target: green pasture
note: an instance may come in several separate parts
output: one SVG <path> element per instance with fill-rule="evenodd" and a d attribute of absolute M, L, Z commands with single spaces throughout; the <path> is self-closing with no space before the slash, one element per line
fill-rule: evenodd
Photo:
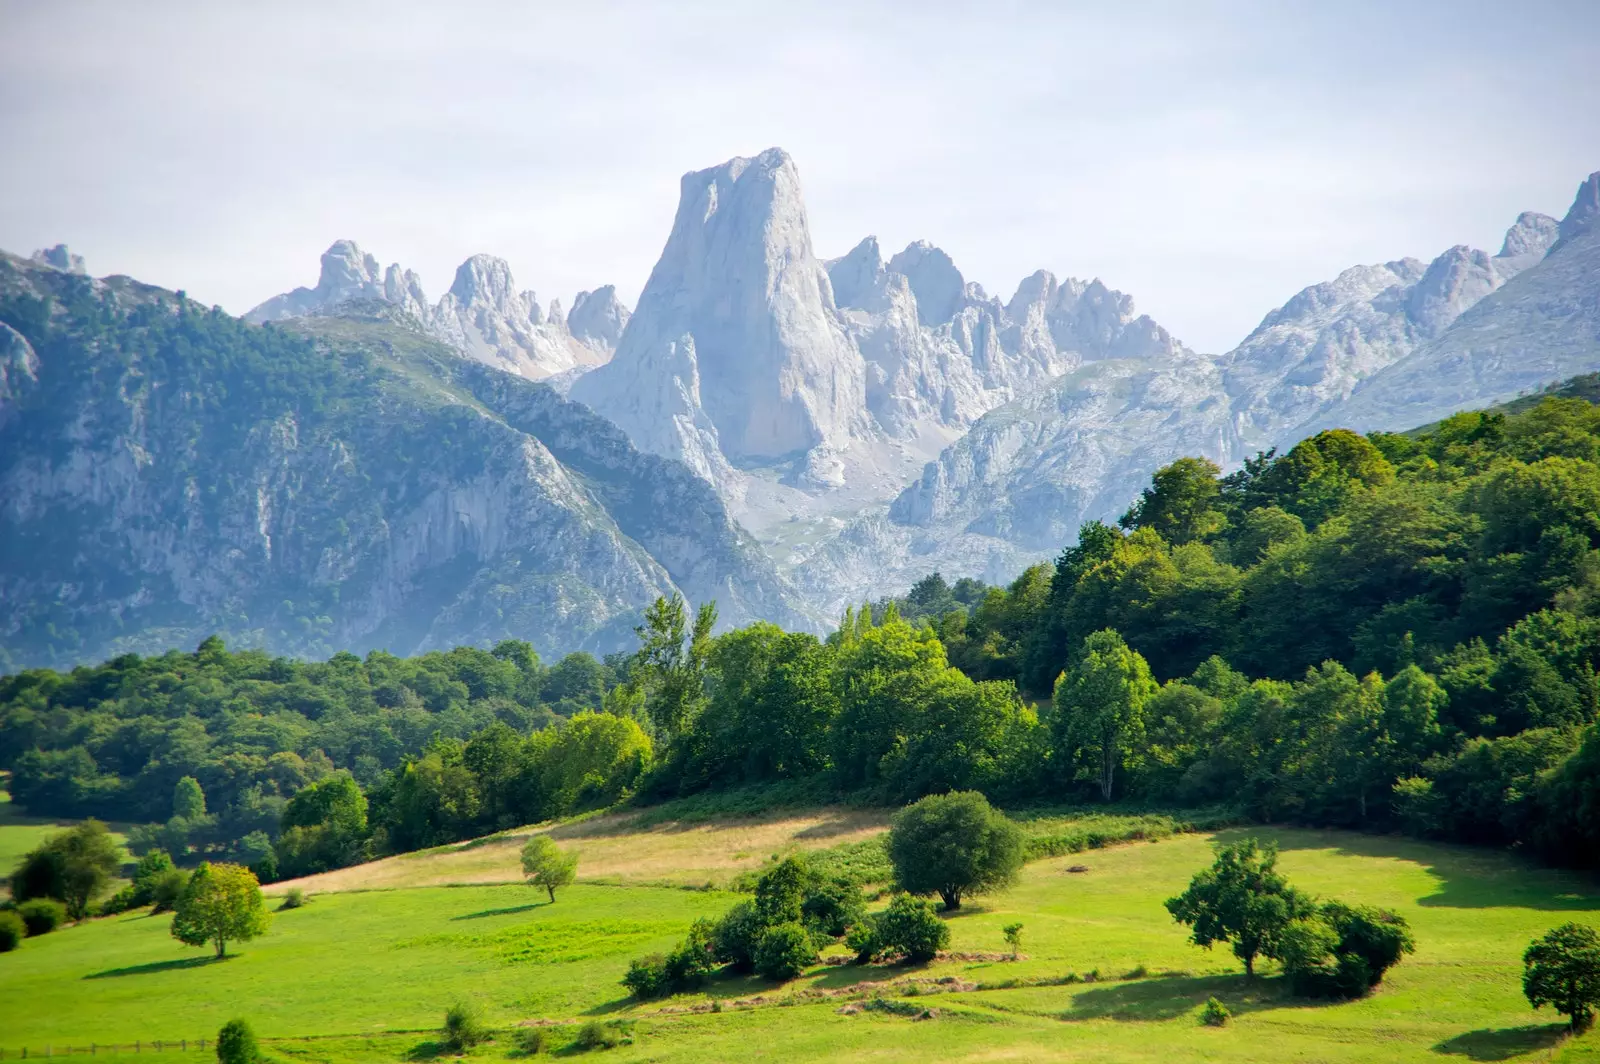
<path fill-rule="evenodd" d="M 1600 1061 L 1600 1035 L 1567 1040 L 1554 1014 L 1530 1010 L 1520 992 L 1521 953 L 1530 939 L 1569 918 L 1600 924 L 1600 884 L 1576 875 L 1535 868 L 1508 854 L 1342 832 L 1257 829 L 1284 848 L 1280 865 L 1296 885 L 1323 896 L 1394 907 L 1411 921 L 1419 946 L 1367 1000 L 1335 1004 L 1291 1000 L 1266 964 L 1266 977 L 1248 985 L 1231 953 L 1191 947 L 1160 904 L 1209 859 L 1211 840 L 1245 834 L 1182 835 L 1037 860 L 1012 892 L 976 900 L 950 919 L 954 957 L 919 969 L 822 964 L 785 988 L 743 978 L 719 980 L 704 993 L 640 1005 L 626 999 L 618 982 L 630 958 L 669 947 L 696 917 L 722 913 L 738 896 L 721 892 L 579 883 L 550 904 L 523 886 L 434 887 L 316 895 L 305 908 L 277 914 L 270 933 L 220 963 L 169 938 L 166 918 L 136 914 L 100 920 L 30 941 L 0 959 L 0 1046 L 11 1060 L 22 1046 L 42 1048 L 207 1037 L 234 1014 L 248 1017 L 279 1060 L 340 1062 L 416 1060 L 436 1053 L 431 1032 L 452 1000 L 471 997 L 503 1033 L 471 1057 L 514 1057 L 510 1027 L 522 1021 L 548 1021 L 552 1046 L 566 1047 L 579 1024 L 593 1020 L 630 1022 L 633 1044 L 602 1053 L 606 1060 L 1141 1061 Z M 1235 1013 L 1225 1029 L 1201 1028 L 1195 1015 L 1213 993 Z M 1024 923 L 1023 959 L 1004 957 L 1003 924 Z"/>

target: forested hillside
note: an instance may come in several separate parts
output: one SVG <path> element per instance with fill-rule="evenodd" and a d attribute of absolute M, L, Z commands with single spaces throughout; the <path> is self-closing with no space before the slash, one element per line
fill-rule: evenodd
<path fill-rule="evenodd" d="M 39 669 L 0 682 L 0 755 L 30 811 L 69 814 L 125 810 L 160 821 L 181 778 L 193 777 L 228 826 L 198 844 L 227 847 L 248 828 L 274 837 L 283 871 L 303 871 L 640 796 L 652 799 L 768 782 L 884 802 L 973 787 L 1011 805 L 1135 801 L 1172 806 L 1224 804 L 1257 818 L 1387 830 L 1529 849 L 1554 862 L 1595 865 L 1600 849 L 1600 407 L 1555 394 L 1515 409 L 1458 415 L 1414 435 L 1323 433 L 1226 476 L 1200 458 L 1163 467 L 1117 528 L 1090 523 L 1053 564 L 1034 567 L 1005 589 L 929 577 L 906 600 L 851 610 L 827 640 L 761 623 L 714 635 L 714 609 L 665 598 L 648 612 L 637 654 L 605 665 L 574 657 L 546 672 L 522 643 L 402 660 L 378 654 L 308 666 L 204 643 L 197 653 L 115 661 L 64 675 Z"/>

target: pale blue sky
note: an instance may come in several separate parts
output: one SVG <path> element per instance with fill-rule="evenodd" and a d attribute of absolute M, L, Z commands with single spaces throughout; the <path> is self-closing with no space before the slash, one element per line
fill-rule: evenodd
<path fill-rule="evenodd" d="M 1034 268 L 1107 281 L 1197 349 L 1226 350 L 1296 290 L 1356 263 L 1434 254 L 1457 242 L 1493 249 L 1520 209 L 1562 214 L 1582 176 L 1600 167 L 1600 48 L 1593 3 L 1096 4 L 372 4 L 46 3 L 0 0 L 0 248 L 23 253 L 61 240 L 88 257 L 91 273 L 128 273 L 239 312 L 277 292 L 314 281 L 318 253 L 339 236 L 419 271 L 435 299 L 469 253 L 499 253 L 544 301 L 609 282 L 634 299 L 667 236 L 681 173 L 779 144 L 799 163 L 819 255 L 838 255 L 872 232 L 889 252 L 919 237 L 945 247 L 970 279 L 1005 297 Z"/>

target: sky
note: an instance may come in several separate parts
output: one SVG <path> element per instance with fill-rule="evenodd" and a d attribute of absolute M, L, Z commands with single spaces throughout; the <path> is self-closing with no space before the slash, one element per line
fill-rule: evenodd
<path fill-rule="evenodd" d="M 1520 210 L 1564 214 L 1582 177 L 1600 167 L 1600 33 L 1591 2 L 1065 4 L 1061 3 L 342 3 L 338 4 L 64 3 L 0 0 L 0 248 L 21 254 L 66 241 L 96 276 L 122 272 L 239 313 L 282 290 L 315 283 L 319 253 L 339 237 L 419 272 L 431 299 L 443 293 L 462 259 L 483 251 L 507 258 L 519 285 L 547 300 L 612 282 L 631 305 L 667 238 L 682 173 L 780 145 L 799 166 L 816 253 L 831 258 L 873 233 L 888 254 L 918 238 L 945 248 L 966 276 L 1005 298 L 1034 269 L 1107 282 L 1198 351 L 1231 349 L 1275 305 L 1354 264 L 1436 254 L 1461 242 L 1493 252 Z"/>

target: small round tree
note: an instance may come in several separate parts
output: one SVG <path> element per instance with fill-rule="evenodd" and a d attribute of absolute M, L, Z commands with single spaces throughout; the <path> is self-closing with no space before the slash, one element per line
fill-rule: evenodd
<path fill-rule="evenodd" d="M 916 895 L 939 894 L 947 911 L 959 909 L 964 896 L 984 893 L 1011 885 L 1024 860 L 1024 840 L 1021 830 L 995 809 L 980 792 L 970 791 L 928 796 L 900 811 L 893 820 L 887 848 L 899 888 Z"/>
<path fill-rule="evenodd" d="M 1591 927 L 1570 922 L 1552 930 L 1529 946 L 1524 955 L 1523 987 L 1528 1000 L 1536 1008 L 1549 1004 L 1559 1013 L 1568 1016 L 1571 1028 L 1576 1033 L 1591 1026 L 1600 1003 L 1600 935 Z"/>
<path fill-rule="evenodd" d="M 219 1064 L 255 1064 L 260 1058 L 259 1048 L 253 1031 L 248 1022 L 241 1018 L 236 1018 L 226 1023 L 219 1031 L 216 1042 L 216 1051 Z"/>
<path fill-rule="evenodd" d="M 1218 848 L 1215 864 L 1195 875 L 1185 893 L 1167 900 L 1165 905 L 1176 921 L 1191 926 L 1193 943 L 1209 949 L 1215 942 L 1231 942 L 1234 954 L 1243 962 L 1247 978 L 1254 976 L 1254 962 L 1258 955 L 1277 957 L 1280 938 L 1292 922 L 1311 913 L 1311 903 L 1275 871 L 1277 852 L 1274 845 L 1261 846 L 1254 838 Z"/>
<path fill-rule="evenodd" d="M 877 953 L 897 956 L 909 963 L 923 964 L 932 961 L 940 950 L 949 945 L 950 927 L 934 913 L 926 900 L 902 894 L 892 899 L 888 907 L 873 919 L 874 946 Z"/>
<path fill-rule="evenodd" d="M 226 957 L 226 946 L 229 941 L 245 941 L 264 934 L 270 921 L 257 880 L 249 870 L 237 865 L 222 863 L 203 863 L 190 878 L 176 902 L 171 934 L 185 944 L 198 946 L 211 943 L 218 959 Z"/>
<path fill-rule="evenodd" d="M 534 835 L 521 850 L 521 860 L 524 873 L 529 885 L 546 889 L 551 903 L 555 902 L 555 892 L 558 887 L 568 886 L 574 881 L 577 862 L 577 856 L 563 851 L 545 835 Z"/>
<path fill-rule="evenodd" d="M 767 928 L 757 941 L 754 953 L 755 970 L 761 976 L 781 983 L 795 978 L 817 959 L 817 951 L 809 933 L 799 922 L 784 922 Z"/>

